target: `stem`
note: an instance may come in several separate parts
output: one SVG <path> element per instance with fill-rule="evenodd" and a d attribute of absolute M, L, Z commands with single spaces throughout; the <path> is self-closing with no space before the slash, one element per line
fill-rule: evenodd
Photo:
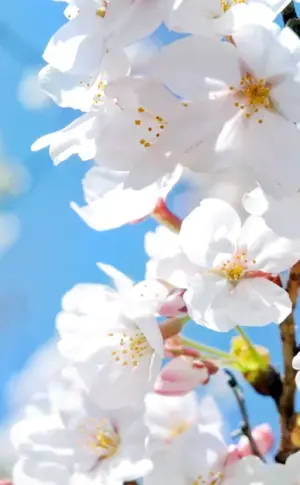
<path fill-rule="evenodd" d="M 236 329 L 246 344 L 248 348 L 251 352 L 254 359 L 258 362 L 260 366 L 267 367 L 267 365 L 262 357 L 258 352 L 255 347 L 246 333 L 240 326 L 236 326 Z"/>
<path fill-rule="evenodd" d="M 296 388 L 295 377 L 297 371 L 293 369 L 292 362 L 295 352 L 296 347 L 294 311 L 296 306 L 299 287 L 300 287 L 300 260 L 291 268 L 287 289 L 290 298 L 292 303 L 292 313 L 280 324 L 280 333 L 282 344 L 282 349 L 284 364 L 283 391 L 279 402 L 278 409 L 280 415 L 281 433 L 281 440 L 279 450 L 275 460 L 283 464 L 289 456 L 299 449 L 292 443 L 291 434 L 293 428 L 295 416 L 294 399 Z"/>
<path fill-rule="evenodd" d="M 285 25 L 291 20 L 297 18 L 297 15 L 295 9 L 294 3 L 292 0 L 285 8 L 282 12 L 283 21 Z"/>
<path fill-rule="evenodd" d="M 244 435 L 248 438 L 253 454 L 260 458 L 264 463 L 265 461 L 258 448 L 254 439 L 253 438 L 250 423 L 245 404 L 244 394 L 233 373 L 227 369 L 224 370 L 230 376 L 229 384 L 233 392 L 240 410 L 242 417 L 243 421 L 241 426 L 241 430 Z"/>
<path fill-rule="evenodd" d="M 180 333 L 182 330 L 186 322 L 187 323 L 190 319 L 189 315 L 188 317 L 179 318 L 173 317 L 175 318 L 170 318 L 161 323 L 159 327 L 163 338 L 165 340 L 174 336 Z"/>
<path fill-rule="evenodd" d="M 182 344 L 197 350 L 200 352 L 205 353 L 218 358 L 224 361 L 224 360 L 228 363 L 230 362 L 235 364 L 240 368 L 242 367 L 239 361 L 233 357 L 229 354 L 218 349 L 202 344 L 199 343 L 191 339 L 181 336 Z"/>
<path fill-rule="evenodd" d="M 175 232 L 179 232 L 181 227 L 182 221 L 181 219 L 177 217 L 174 213 L 170 211 L 166 205 L 164 200 L 162 198 L 157 204 L 151 215 L 157 222 L 163 225 L 169 229 Z"/>

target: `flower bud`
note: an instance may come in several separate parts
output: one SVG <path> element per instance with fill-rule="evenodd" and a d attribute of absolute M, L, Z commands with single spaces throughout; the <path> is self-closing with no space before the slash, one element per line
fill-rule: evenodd
<path fill-rule="evenodd" d="M 249 346 L 242 337 L 238 336 L 232 338 L 231 343 L 231 354 L 240 362 L 242 367 L 244 370 L 242 371 L 247 381 L 251 383 L 255 381 L 261 372 L 266 370 L 270 364 L 271 360 L 270 358 L 270 354 L 267 348 L 257 345 L 254 346 L 254 349 Z"/>
<path fill-rule="evenodd" d="M 209 380 L 209 373 L 205 363 L 199 360 L 196 361 L 191 357 L 182 356 L 177 358 L 172 359 L 162 370 L 156 381 L 154 389 L 156 393 L 167 396 L 182 396 L 190 392 L 200 385 L 206 384 Z"/>
<path fill-rule="evenodd" d="M 252 436 L 261 455 L 265 455 L 271 450 L 274 443 L 274 435 L 270 426 L 266 423 L 258 426 L 254 428 L 252 432 Z M 248 456 L 254 454 L 248 438 L 247 436 L 242 436 L 237 446 L 239 453 L 242 457 Z"/>

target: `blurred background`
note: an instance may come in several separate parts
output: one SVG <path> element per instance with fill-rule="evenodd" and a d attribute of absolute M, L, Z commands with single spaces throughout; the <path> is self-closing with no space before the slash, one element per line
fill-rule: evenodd
<path fill-rule="evenodd" d="M 35 139 L 46 133 L 59 130 L 79 114 L 73 111 L 56 107 L 38 88 L 37 73 L 43 65 L 42 52 L 51 36 L 65 20 L 63 13 L 64 4 L 47 0 L 29 0 L 25 2 L 3 2 L 0 12 L 0 264 L 0 477 L 9 476 L 14 457 L 13 452 L 8 443 L 7 428 L 35 390 L 42 392 L 48 379 L 61 363 L 55 348 L 55 317 L 59 310 L 62 295 L 77 282 L 104 282 L 104 277 L 96 266 L 96 262 L 100 261 L 114 265 L 137 281 L 143 278 L 146 259 L 144 251 L 144 233 L 156 226 L 152 220 L 103 233 L 98 233 L 88 228 L 70 208 L 70 200 L 82 204 L 81 179 L 88 168 L 88 162 L 81 162 L 75 157 L 57 167 L 53 166 L 47 151 L 31 153 L 30 148 Z M 269 421 L 278 435 L 278 424 L 273 402 L 256 394 L 246 384 L 246 393 L 252 425 Z M 272 325 L 265 329 L 255 329 L 249 332 L 254 341 L 271 348 L 273 363 L 281 368 L 281 354 L 278 327 Z M 211 332 L 198 326 L 190 326 L 186 329 L 188 334 L 204 342 L 228 350 L 230 336 Z M 226 387 L 217 380 L 211 383 L 233 428 L 239 425 L 240 416 L 233 402 L 222 397 Z M 175 205 L 179 212 L 186 202 L 186 189 L 183 185 L 176 192 Z M 167 32 L 162 28 L 155 37 L 165 43 L 168 39 Z"/>

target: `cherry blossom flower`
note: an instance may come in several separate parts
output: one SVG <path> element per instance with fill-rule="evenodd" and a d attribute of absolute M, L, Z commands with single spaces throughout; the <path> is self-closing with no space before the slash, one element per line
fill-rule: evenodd
<path fill-rule="evenodd" d="M 180 357 L 174 358 L 167 364 L 163 367 L 155 383 L 154 389 L 156 393 L 166 396 L 181 396 L 191 392 L 198 386 L 208 384 L 210 375 L 212 371 L 205 363 L 199 359 L 195 359 L 191 357 L 182 356 Z M 215 367 L 215 372 L 218 370 Z"/>
<path fill-rule="evenodd" d="M 151 69 L 153 75 L 164 82 L 176 94 L 190 101 L 190 107 L 196 102 L 199 112 L 208 109 L 215 109 L 215 119 L 222 123 L 222 127 L 216 139 L 215 146 L 207 155 L 208 159 L 236 166 L 242 164 L 255 172 L 256 179 L 265 191 L 274 195 L 278 194 L 282 196 L 298 190 L 299 171 L 298 154 L 300 146 L 300 134 L 295 124 L 300 119 L 299 98 L 299 67 L 297 51 L 300 45 L 299 39 L 288 27 L 281 31 L 273 24 L 268 28 L 256 25 L 246 25 L 232 35 L 232 44 L 198 36 L 190 36 L 172 43 L 163 48 L 161 54 L 152 62 Z"/>
<path fill-rule="evenodd" d="M 49 146 L 50 154 L 56 165 L 74 154 L 78 154 L 82 160 L 95 159 L 96 164 L 110 170 L 118 170 L 123 189 L 140 190 L 146 189 L 158 183 L 162 184 L 166 177 L 173 177 L 181 162 L 187 166 L 195 164 L 194 157 L 189 152 L 196 142 L 201 142 L 208 119 L 212 120 L 212 112 L 205 110 L 200 117 L 190 110 L 161 84 L 151 79 L 136 77 L 125 77 L 108 85 L 105 90 L 106 97 L 103 102 L 98 104 L 95 110 L 88 112 L 60 131 L 44 136 L 35 142 L 32 147 L 33 151 Z M 191 123 L 193 129 L 181 130 L 185 125 Z M 100 194 L 103 189 L 101 184 L 98 190 Z M 200 171 L 202 163 L 197 163 Z M 185 154 L 184 159 L 180 157 Z"/>
<path fill-rule="evenodd" d="M 221 418 L 212 398 L 204 397 L 198 405 L 195 394 L 191 393 L 181 397 L 167 397 L 151 394 L 146 397 L 146 411 L 145 420 L 150 432 L 150 441 L 149 446 L 152 452 L 153 471 L 145 478 L 144 483 L 148 485 L 174 484 L 183 485 L 187 483 L 192 483 L 211 485 L 221 478 L 227 455 L 227 450 L 221 434 Z"/>
<path fill-rule="evenodd" d="M 185 0 L 179 0 L 174 3 L 172 12 L 167 18 L 167 25 L 174 30 L 181 32 L 188 32 L 195 35 L 217 36 L 218 37 L 228 36 L 234 33 L 236 29 L 250 22 L 264 25 L 270 23 L 276 16 L 287 4 L 289 0 Z"/>
<path fill-rule="evenodd" d="M 94 284 L 81 284 L 76 286 L 65 295 L 62 302 L 62 311 L 57 317 L 56 326 L 60 336 L 58 348 L 62 355 L 72 362 L 95 400 L 103 406 L 115 408 L 133 404 L 142 400 L 146 391 L 152 388 L 155 380 L 159 372 L 163 355 L 163 339 L 157 322 L 153 312 L 158 303 L 160 296 L 151 292 L 155 289 L 143 284 L 133 285 L 129 279 L 110 266 L 101 265 L 101 269 L 113 277 L 120 292 L 115 291 L 102 285 Z M 154 288 L 160 292 L 161 286 L 155 283 Z"/>
<path fill-rule="evenodd" d="M 89 400 L 89 396 L 64 390 L 60 393 L 60 399 L 61 410 L 29 414 L 21 421 L 15 424 L 11 434 L 13 443 L 18 452 L 19 457 L 13 472 L 13 481 L 14 485 L 35 483 L 39 481 L 43 483 L 70 484 L 90 484 L 97 483 L 113 485 L 120 485 L 125 481 L 142 477 L 152 469 L 151 461 L 147 459 L 145 447 L 146 429 L 142 422 L 140 410 L 133 408 L 126 408 L 115 411 L 109 411 L 101 408 Z"/>
<path fill-rule="evenodd" d="M 86 112 L 102 104 L 105 97 L 105 90 L 107 85 L 116 79 L 121 78 L 129 74 L 130 70 L 130 63 L 125 53 L 121 50 L 114 50 L 104 54 L 101 63 L 93 71 L 81 73 L 73 73 L 73 71 L 62 72 L 49 64 L 42 69 L 39 74 L 39 82 L 41 87 L 53 100 L 57 104 L 62 107 L 69 107 Z"/>
<path fill-rule="evenodd" d="M 149 0 L 116 0 L 109 2 L 102 0 L 77 0 L 73 3 L 77 8 L 77 16 L 71 16 L 70 20 L 59 29 L 51 39 L 44 53 L 44 58 L 47 63 L 62 72 L 72 71 L 73 74 L 89 75 L 98 69 L 105 52 L 110 49 L 124 47 L 150 34 L 157 29 L 162 22 L 166 11 L 166 2 L 159 0 L 147 1 Z"/>
<path fill-rule="evenodd" d="M 217 331 L 227 331 L 237 325 L 261 326 L 272 322 L 281 323 L 291 311 L 291 303 L 287 292 L 266 278 L 266 273 L 278 273 L 285 270 L 299 259 L 299 243 L 284 238 L 280 238 L 269 229 L 262 218 L 251 216 L 242 224 L 237 212 L 226 202 L 216 199 L 205 199 L 183 222 L 180 234 L 181 246 L 191 262 L 199 266 L 199 270 L 189 284 L 184 296 L 189 314 L 195 321 Z"/>

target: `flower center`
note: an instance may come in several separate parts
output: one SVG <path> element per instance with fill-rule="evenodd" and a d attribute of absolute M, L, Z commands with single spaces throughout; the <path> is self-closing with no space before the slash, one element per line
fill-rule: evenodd
<path fill-rule="evenodd" d="M 102 4 L 96 11 L 96 16 L 97 16 L 103 19 L 105 18 L 108 4 L 109 3 L 108 0 L 102 0 Z"/>
<path fill-rule="evenodd" d="M 99 103 L 103 101 L 103 97 L 105 96 L 105 90 L 107 86 L 107 82 L 103 80 L 98 80 L 96 83 L 92 76 L 91 75 L 87 81 L 88 82 L 85 82 L 81 80 L 79 82 L 80 85 L 86 88 L 86 90 L 93 89 L 95 93 L 92 101 L 94 105 L 98 105 Z"/>
<path fill-rule="evenodd" d="M 230 86 L 230 91 L 234 94 L 235 100 L 234 105 L 238 108 L 244 111 L 246 118 L 250 118 L 254 113 L 258 113 L 261 108 L 266 109 L 272 109 L 273 105 L 272 101 L 270 97 L 271 86 L 263 79 L 256 80 L 252 75 L 247 73 L 246 75 L 242 77 L 240 82 L 240 86 L 237 90 L 232 86 Z M 258 119 L 258 123 L 262 123 L 263 119 Z"/>
<path fill-rule="evenodd" d="M 115 349 L 111 353 L 114 359 L 114 361 L 119 363 L 124 366 L 130 365 L 133 367 L 137 367 L 143 357 L 152 353 L 152 349 L 143 333 L 139 331 L 135 333 L 131 334 L 124 333 L 119 337 L 120 334 L 109 333 L 108 336 L 113 337 L 117 337 L 117 341 Z"/>
<path fill-rule="evenodd" d="M 112 457 L 117 452 L 120 445 L 120 437 L 118 433 L 109 419 L 104 419 L 99 422 L 97 419 L 92 418 L 83 422 L 80 427 L 79 430 L 82 435 L 82 445 L 93 451 L 98 459 L 104 459 Z"/>
<path fill-rule="evenodd" d="M 187 422 L 183 422 L 174 427 L 171 431 L 171 437 L 174 438 L 175 438 L 183 434 L 190 428 L 191 424 L 192 423 Z"/>
<path fill-rule="evenodd" d="M 220 270 L 224 277 L 231 282 L 236 282 L 240 280 L 245 274 L 248 269 L 249 260 L 246 257 L 246 252 L 236 254 L 231 260 L 226 261 L 221 265 Z M 256 264 L 256 260 L 252 260 L 250 263 Z"/>
<path fill-rule="evenodd" d="M 137 110 L 139 114 L 139 117 L 133 121 L 143 134 L 142 138 L 139 139 L 139 143 L 145 148 L 149 148 L 158 140 L 162 133 L 168 123 L 169 122 L 159 115 L 153 115 L 146 111 L 144 107 L 140 106 Z"/>
<path fill-rule="evenodd" d="M 218 472 L 211 471 L 209 474 L 210 475 L 206 478 L 199 474 L 195 480 L 194 479 L 193 485 L 219 485 L 224 476 L 222 473 Z"/>
<path fill-rule="evenodd" d="M 247 0 L 221 0 L 221 6 L 224 13 L 229 10 L 232 6 L 240 4 L 246 3 Z"/>
<path fill-rule="evenodd" d="M 119 447 L 120 443 L 120 439 L 118 434 L 113 430 L 108 430 L 102 427 L 101 423 L 97 428 L 98 433 L 96 437 L 96 449 L 101 452 L 101 458 L 109 458 L 115 455 Z"/>

